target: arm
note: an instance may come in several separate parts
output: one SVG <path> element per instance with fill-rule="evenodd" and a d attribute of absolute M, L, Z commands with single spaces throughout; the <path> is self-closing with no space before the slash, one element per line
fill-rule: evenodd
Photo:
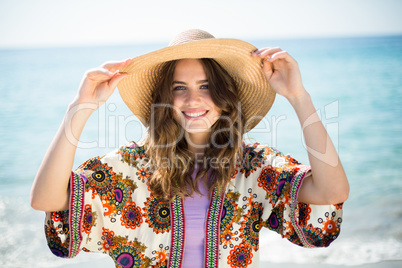
<path fill-rule="evenodd" d="M 258 50 L 251 55 L 264 59 L 262 68 L 272 88 L 279 94 L 287 98 L 295 110 L 302 127 L 310 163 L 312 170 L 312 175 L 305 179 L 300 189 L 298 197 L 298 201 L 311 204 L 331 204 L 342 203 L 348 198 L 349 190 L 349 186 L 347 178 L 334 146 L 315 110 L 309 94 L 304 88 L 302 82 L 299 68 L 297 62 L 285 51 L 283 51 L 279 48 L 267 48 Z"/>
<path fill-rule="evenodd" d="M 47 151 L 33 183 L 31 191 L 31 205 L 34 209 L 46 211 L 54 211 L 67 210 L 69 202 L 69 192 L 68 187 L 75 154 L 79 138 L 86 123 L 91 114 L 110 97 L 118 83 L 127 74 L 119 73 L 118 69 L 122 68 L 129 64 L 132 60 L 128 60 L 120 62 L 113 62 L 107 63 L 100 67 L 95 69 L 89 70 L 84 76 L 77 96 L 69 106 L 63 121 L 56 135 Z"/>

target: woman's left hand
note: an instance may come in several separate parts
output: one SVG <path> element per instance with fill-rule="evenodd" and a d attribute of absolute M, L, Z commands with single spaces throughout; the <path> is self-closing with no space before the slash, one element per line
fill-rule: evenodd
<path fill-rule="evenodd" d="M 264 48 L 254 52 L 251 56 L 263 59 L 262 69 L 272 88 L 279 94 L 287 98 L 295 110 L 301 124 L 312 171 L 312 175 L 304 179 L 298 195 L 298 201 L 311 204 L 331 204 L 342 203 L 348 198 L 349 190 L 349 185 L 345 173 L 334 146 L 323 125 L 320 120 L 309 95 L 303 86 L 300 71 L 297 63 L 287 52 L 277 48 Z"/>
<path fill-rule="evenodd" d="M 270 84 L 273 89 L 279 94 L 287 98 L 291 102 L 295 101 L 300 97 L 307 93 L 303 86 L 300 72 L 298 64 L 294 58 L 290 56 L 287 52 L 279 48 L 264 48 L 256 51 L 252 53 L 252 57 L 258 57 L 263 59 L 262 69 Z"/>

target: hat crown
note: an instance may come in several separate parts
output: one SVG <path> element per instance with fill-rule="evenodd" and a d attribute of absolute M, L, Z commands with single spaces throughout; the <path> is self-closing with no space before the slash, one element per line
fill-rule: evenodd
<path fill-rule="evenodd" d="M 169 44 L 169 47 L 172 46 L 178 45 L 195 41 L 207 39 L 211 39 L 215 38 L 214 36 L 207 32 L 199 29 L 191 29 L 180 33 L 173 38 Z"/>

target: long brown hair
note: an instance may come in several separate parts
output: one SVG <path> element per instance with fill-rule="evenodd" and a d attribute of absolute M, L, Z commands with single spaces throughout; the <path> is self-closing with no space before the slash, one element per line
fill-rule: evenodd
<path fill-rule="evenodd" d="M 198 186 L 201 180 L 209 191 L 210 194 L 215 187 L 222 191 L 229 182 L 239 156 L 242 155 L 243 117 L 239 103 L 238 90 L 232 77 L 213 59 L 200 59 L 207 77 L 210 94 L 214 103 L 222 112 L 220 118 L 212 125 L 209 140 L 209 146 L 205 149 L 203 162 L 197 173 L 196 180 L 193 181 L 190 175 L 195 169 L 195 161 L 194 156 L 190 151 L 186 140 L 183 136 L 184 131 L 180 125 L 174 118 L 172 87 L 174 70 L 178 61 L 170 61 L 161 66 L 160 79 L 153 93 L 153 104 L 147 138 L 145 143 L 153 173 L 150 182 L 150 188 L 154 195 L 165 200 L 170 200 L 178 194 L 182 196 L 190 196 L 195 192 L 200 193 Z M 208 174 L 209 170 L 213 173 Z"/>

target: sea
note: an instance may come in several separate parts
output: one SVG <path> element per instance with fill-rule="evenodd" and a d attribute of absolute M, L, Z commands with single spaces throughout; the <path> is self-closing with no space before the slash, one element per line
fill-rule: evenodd
<path fill-rule="evenodd" d="M 310 94 L 317 110 L 335 145 L 349 180 L 351 188 L 349 199 L 345 202 L 341 235 L 326 249 L 305 249 L 292 244 L 275 233 L 265 230 L 261 231 L 260 243 L 261 259 L 264 263 L 335 264 L 350 266 L 393 260 L 402 260 L 402 122 L 402 36 L 373 36 L 369 37 L 246 40 L 259 48 L 278 46 L 287 51 L 297 60 L 302 74 L 304 86 Z M 47 149 L 62 122 L 67 106 L 74 98 L 85 71 L 100 65 L 106 61 L 130 58 L 164 47 L 166 44 L 137 44 L 116 46 L 38 48 L 0 49 L 0 267 L 58 267 L 66 265 L 81 267 L 92 260 L 109 257 L 98 254 L 81 253 L 76 259 L 65 260 L 54 257 L 47 248 L 43 227 L 44 213 L 30 208 L 30 188 Z M 88 121 L 78 147 L 74 167 L 92 157 L 104 154 L 131 140 L 137 141 L 145 137 L 145 129 L 131 113 L 116 90 L 106 104 L 96 111 Z M 245 139 L 270 145 L 306 164 L 308 160 L 300 124 L 292 107 L 283 96 L 277 96 L 274 105 L 268 114 L 254 130 L 246 134 Z"/>

